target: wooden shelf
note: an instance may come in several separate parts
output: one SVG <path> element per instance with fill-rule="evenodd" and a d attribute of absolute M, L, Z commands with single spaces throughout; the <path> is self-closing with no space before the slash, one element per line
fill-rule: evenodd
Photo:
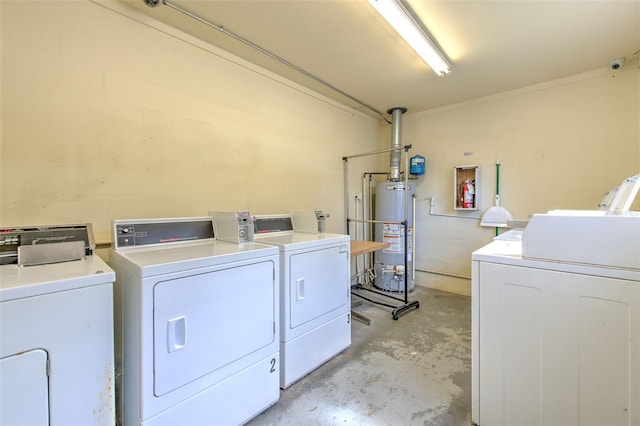
<path fill-rule="evenodd" d="M 357 256 L 363 254 L 372 252 L 383 249 L 389 247 L 389 243 L 370 241 L 351 240 L 350 245 L 350 256 Z"/>

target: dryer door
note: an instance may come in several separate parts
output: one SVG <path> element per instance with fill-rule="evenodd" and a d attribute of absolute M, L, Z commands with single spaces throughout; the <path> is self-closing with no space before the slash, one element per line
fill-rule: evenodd
<path fill-rule="evenodd" d="M 271 261 L 255 263 L 159 282 L 154 286 L 154 395 L 161 396 L 190 382 L 231 364 L 235 361 L 270 344 L 275 341 L 276 297 L 274 275 L 275 264 Z"/>
<path fill-rule="evenodd" d="M 0 425 L 49 425 L 49 400 L 47 366 L 47 352 L 41 349 L 35 349 L 0 359 Z"/>
<path fill-rule="evenodd" d="M 344 245 L 342 245 L 292 254 L 289 258 L 289 279 L 288 288 L 290 300 L 290 328 L 295 328 L 343 306 L 349 303 L 350 280 L 349 275 L 349 258 L 348 251 Z"/>

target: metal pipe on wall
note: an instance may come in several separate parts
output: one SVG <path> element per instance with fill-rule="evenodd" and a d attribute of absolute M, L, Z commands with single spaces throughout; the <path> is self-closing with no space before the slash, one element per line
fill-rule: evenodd
<path fill-rule="evenodd" d="M 412 145 L 407 145 L 403 147 L 402 147 L 383 149 L 357 154 L 352 155 L 343 157 L 343 159 L 348 159 L 357 158 L 361 157 L 374 155 L 384 153 L 395 151 L 400 151 L 403 149 L 410 149 Z"/>
<path fill-rule="evenodd" d="M 355 222 L 356 221 L 355 225 L 354 226 L 354 240 L 358 240 L 358 219 L 359 215 L 358 214 L 358 198 L 357 194 L 354 198 Z M 358 258 L 353 259 L 355 262 L 356 276 L 359 276 L 361 274 L 360 263 Z"/>
<path fill-rule="evenodd" d="M 385 149 L 347 156 L 343 156 L 343 172 L 344 194 L 345 231 L 345 233 L 350 235 L 350 230 L 349 226 L 351 221 L 349 218 L 349 178 L 348 163 L 349 159 L 380 154 L 389 152 L 405 150 L 406 151 L 412 147 L 411 145 L 407 145 L 403 147 Z M 379 172 L 366 173 L 367 174 L 383 174 L 388 175 L 387 173 Z"/>
<path fill-rule="evenodd" d="M 415 282 L 415 277 L 416 265 L 415 256 L 414 256 L 416 244 L 416 196 L 414 193 L 412 196 L 412 261 L 413 259 L 412 266 L 412 278 Z"/>
<path fill-rule="evenodd" d="M 455 215 L 457 214 L 446 214 L 434 213 L 434 197 L 429 197 L 419 200 L 420 201 L 430 200 L 429 212 L 430 217 L 431 216 L 442 217 L 447 217 L 465 219 L 470 219 L 479 220 L 482 218 L 478 216 L 477 216 Z"/>
<path fill-rule="evenodd" d="M 356 223 L 359 219 L 358 208 L 358 198 L 357 194 L 354 198 L 354 209 Z M 358 237 L 358 226 L 357 224 L 354 228 L 354 237 L 357 241 Z"/>
<path fill-rule="evenodd" d="M 364 172 L 363 175 L 362 191 L 363 195 L 363 209 L 367 209 L 363 211 L 363 219 L 370 219 L 373 217 L 374 207 L 374 186 L 372 186 L 373 177 L 377 175 L 385 176 L 387 181 L 389 180 L 389 172 Z M 374 223 L 368 223 L 367 225 L 363 225 L 365 234 L 363 238 L 367 241 L 371 241 L 373 237 Z M 373 266 L 373 261 L 374 253 L 368 253 L 365 259 L 365 266 L 368 268 Z"/>
<path fill-rule="evenodd" d="M 362 187 L 361 186 L 362 199 L 362 203 L 363 219 L 369 219 L 368 199 L 368 195 L 366 192 L 366 178 L 363 174 Z M 367 242 L 369 239 L 369 233 L 367 227 L 363 225 L 363 239 Z"/>
<path fill-rule="evenodd" d="M 349 99 L 367 109 L 381 116 L 387 123 L 388 121 L 384 114 L 368 104 L 343 91 L 322 79 L 277 55 L 254 43 L 228 30 L 194 14 L 166 0 L 143 0 L 149 7 L 155 7 L 161 3 L 187 16 L 236 40 L 300 73 L 311 79 Z"/>
<path fill-rule="evenodd" d="M 349 223 L 349 190 L 348 167 L 348 158 L 343 156 L 343 171 L 344 193 L 344 208 L 345 230 L 345 234 L 350 234 Z"/>
<path fill-rule="evenodd" d="M 404 149 L 405 167 L 404 179 L 405 215 L 405 230 L 406 232 L 404 240 L 405 246 L 405 274 L 404 283 L 405 303 L 408 303 L 408 279 L 407 277 L 409 273 L 408 264 L 409 252 L 408 254 L 409 227 L 410 225 L 412 233 L 411 260 L 411 266 L 412 272 L 415 267 L 415 261 L 414 257 L 415 247 L 413 243 L 414 228 L 415 216 L 412 211 L 411 221 L 411 225 L 408 221 L 409 211 L 409 186 L 408 182 L 409 170 L 409 162 L 408 149 Z M 411 273 L 411 282 L 414 283 L 415 274 Z M 411 198 L 415 197 L 415 193 L 413 193 Z M 406 108 L 404 110 L 406 113 Z"/>
<path fill-rule="evenodd" d="M 374 175 L 382 175 L 386 176 L 386 180 L 389 180 L 389 172 L 363 172 L 363 184 L 362 188 L 363 194 L 366 194 L 367 198 L 367 202 L 366 206 L 367 210 L 367 214 L 363 217 L 366 219 L 370 219 L 373 215 L 374 207 L 373 203 L 374 199 L 373 194 L 373 187 L 371 184 Z M 371 225 L 366 228 L 367 232 L 365 240 L 370 240 L 373 233 L 373 229 Z"/>
<path fill-rule="evenodd" d="M 362 186 L 361 190 L 362 194 L 362 214 L 363 219 L 369 219 L 370 217 L 369 201 L 370 195 L 366 191 L 366 178 L 363 174 Z M 363 223 L 363 241 L 370 241 L 370 231 L 371 225 Z M 363 265 L 365 270 L 369 268 L 371 264 L 371 252 L 363 256 Z"/>

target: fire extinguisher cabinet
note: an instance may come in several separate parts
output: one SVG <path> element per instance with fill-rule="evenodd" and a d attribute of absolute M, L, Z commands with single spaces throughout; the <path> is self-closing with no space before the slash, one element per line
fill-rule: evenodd
<path fill-rule="evenodd" d="M 454 177 L 453 181 L 454 185 L 454 210 L 478 210 L 479 191 L 479 167 L 476 165 L 469 165 L 467 166 L 454 166 Z"/>

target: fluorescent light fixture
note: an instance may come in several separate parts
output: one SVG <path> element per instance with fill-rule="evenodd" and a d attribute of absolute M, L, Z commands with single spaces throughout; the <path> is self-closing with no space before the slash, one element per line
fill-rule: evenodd
<path fill-rule="evenodd" d="M 369 2 L 402 37 L 431 68 L 440 76 L 450 73 L 451 66 L 438 50 L 435 44 L 426 33 L 413 15 L 401 2 L 401 0 L 369 0 Z"/>

